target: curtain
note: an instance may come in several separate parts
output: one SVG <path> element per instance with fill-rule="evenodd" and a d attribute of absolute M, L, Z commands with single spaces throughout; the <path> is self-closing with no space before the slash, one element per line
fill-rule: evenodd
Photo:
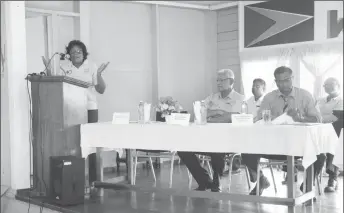
<path fill-rule="evenodd" d="M 276 49 L 268 51 L 261 52 L 253 51 L 241 53 L 240 57 L 243 88 L 246 99 L 250 98 L 252 95 L 251 90 L 254 78 L 259 78 L 263 79 L 266 83 L 266 92 L 269 92 L 277 88 L 275 83 L 273 74 L 275 69 L 280 66 L 286 66 L 291 67 L 292 49 Z"/>
<path fill-rule="evenodd" d="M 340 77 L 340 73 L 343 73 L 343 69 L 339 67 L 344 62 L 342 61 L 343 55 L 343 49 L 342 45 L 334 45 L 325 44 L 321 45 L 314 45 L 298 50 L 296 54 L 300 63 L 300 71 L 301 75 L 305 76 L 303 72 L 309 72 L 311 75 L 311 79 L 304 78 L 300 86 L 304 88 L 310 90 L 316 100 L 326 95 L 323 88 L 323 84 L 326 78 L 330 77 L 329 74 L 336 78 Z M 312 85 L 309 85 L 309 80 L 312 80 Z M 341 78 L 337 80 L 341 80 Z"/>
<path fill-rule="evenodd" d="M 251 92 L 252 82 L 254 78 L 261 78 L 267 82 L 267 93 L 277 88 L 274 79 L 273 73 L 276 68 L 280 66 L 288 66 L 293 70 L 294 80 L 294 85 L 308 90 L 317 99 L 324 96 L 323 83 L 328 77 L 336 77 L 341 83 L 343 76 L 343 41 L 338 41 L 334 42 L 327 42 L 320 44 L 309 44 L 289 46 L 289 47 L 270 48 L 246 50 L 240 53 L 241 68 L 244 91 L 246 98 L 252 96 Z"/>

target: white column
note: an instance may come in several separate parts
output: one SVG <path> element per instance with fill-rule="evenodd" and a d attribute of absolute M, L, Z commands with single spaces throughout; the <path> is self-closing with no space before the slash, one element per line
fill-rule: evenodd
<path fill-rule="evenodd" d="M 157 103 L 159 99 L 159 86 L 160 60 L 160 56 L 159 52 L 160 48 L 160 35 L 159 30 L 160 32 L 159 24 L 160 26 L 159 17 L 159 6 L 157 5 L 152 5 L 152 17 L 151 15 L 152 21 L 152 69 L 153 67 L 152 75 L 152 103 L 153 105 L 157 104 Z"/>
<path fill-rule="evenodd" d="M 245 5 L 243 1 L 239 1 L 238 4 L 238 17 L 239 23 L 238 21 L 239 27 L 238 26 L 239 39 L 239 52 L 242 52 L 244 49 L 244 5 Z"/>
<path fill-rule="evenodd" d="M 26 48 L 25 3 L 24 1 L 5 1 L 5 12 L 7 47 L 7 68 L 8 73 L 7 77 L 8 85 L 9 122 L 11 169 L 11 187 L 14 189 L 18 189 L 29 188 L 30 184 L 30 160 L 29 149 L 30 145 L 29 136 L 29 105 L 27 87 L 24 79 L 27 75 Z"/>
<path fill-rule="evenodd" d="M 10 150 L 9 127 L 9 117 L 8 111 L 9 113 L 8 98 L 8 93 L 7 74 L 8 74 L 6 62 L 7 58 L 6 49 L 7 49 L 5 29 L 5 2 L 1 0 L 1 51 L 4 58 L 1 58 L 2 67 L 3 69 L 1 75 L 1 186 L 11 186 L 11 173 Z"/>
<path fill-rule="evenodd" d="M 86 45 L 88 52 L 91 52 L 90 37 L 90 21 L 91 3 L 93 2 L 89 1 L 79 1 L 80 3 L 80 40 Z"/>

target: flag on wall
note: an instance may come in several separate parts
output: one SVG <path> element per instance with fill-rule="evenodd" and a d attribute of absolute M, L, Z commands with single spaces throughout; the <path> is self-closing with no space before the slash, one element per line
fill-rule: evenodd
<path fill-rule="evenodd" d="M 246 5 L 244 7 L 244 44 L 245 48 L 274 45 L 310 41 L 314 40 L 314 0 L 275 0 L 273 1 L 269 1 Z"/>

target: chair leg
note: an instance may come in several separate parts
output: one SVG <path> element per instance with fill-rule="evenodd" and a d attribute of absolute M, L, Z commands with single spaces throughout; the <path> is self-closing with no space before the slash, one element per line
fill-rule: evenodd
<path fill-rule="evenodd" d="M 306 184 L 307 178 L 307 171 L 305 168 L 304 173 L 303 187 L 303 193 L 306 193 L 306 190 L 307 186 L 306 188 L 307 182 Z"/>
<path fill-rule="evenodd" d="M 228 192 L 230 192 L 231 183 L 232 171 L 232 167 L 234 156 L 233 154 L 233 156 L 229 158 L 229 162 L 228 175 Z"/>
<path fill-rule="evenodd" d="M 189 188 L 190 190 L 192 185 L 192 180 L 193 178 L 189 170 L 187 169 L 188 176 Z"/>
<path fill-rule="evenodd" d="M 155 182 L 156 184 L 156 177 L 153 165 L 153 162 L 151 157 L 149 157 L 149 161 L 151 168 L 153 176 Z"/>
<path fill-rule="evenodd" d="M 120 157 L 118 151 L 116 154 L 116 164 L 117 168 L 115 169 L 117 169 L 117 173 L 119 173 L 120 169 L 119 171 L 120 161 Z"/>
<path fill-rule="evenodd" d="M 321 196 L 322 195 L 321 180 L 319 176 L 316 177 L 316 178 L 318 190 L 319 195 Z M 322 175 L 321 173 L 320 176 Z"/>
<path fill-rule="evenodd" d="M 269 166 L 271 173 L 272 178 L 274 186 L 275 192 L 277 195 L 277 190 L 276 183 L 275 179 L 272 165 L 269 165 Z"/>
<path fill-rule="evenodd" d="M 250 192 L 251 188 L 250 180 L 248 168 L 245 166 L 246 179 L 247 179 L 248 189 Z"/>
<path fill-rule="evenodd" d="M 326 168 L 325 170 L 326 166 L 326 162 L 325 164 L 321 170 L 320 177 L 320 181 L 319 179 L 320 183 L 321 186 L 322 183 L 322 179 L 325 173 L 326 173 Z"/>
<path fill-rule="evenodd" d="M 207 164 L 209 172 L 211 179 L 213 178 L 213 173 L 212 168 L 210 162 L 211 161 L 207 161 Z"/>
<path fill-rule="evenodd" d="M 257 176 L 256 191 L 256 196 L 261 196 L 259 194 L 260 180 L 260 172 L 261 168 L 258 162 L 257 172 Z"/>
<path fill-rule="evenodd" d="M 136 180 L 137 168 L 137 163 L 138 159 L 137 154 L 136 152 L 133 158 L 134 164 L 133 168 L 134 166 L 134 169 L 132 177 L 133 177 L 133 181 L 132 182 L 134 186 L 136 184 Z"/>
<path fill-rule="evenodd" d="M 202 165 L 203 168 L 204 166 L 205 160 L 205 156 L 203 155 L 200 156 L 200 157 L 202 161 L 201 165 Z"/>
<path fill-rule="evenodd" d="M 172 188 L 173 175 L 174 163 L 174 156 L 173 154 L 171 158 L 170 169 L 170 177 L 169 184 L 169 188 Z"/>

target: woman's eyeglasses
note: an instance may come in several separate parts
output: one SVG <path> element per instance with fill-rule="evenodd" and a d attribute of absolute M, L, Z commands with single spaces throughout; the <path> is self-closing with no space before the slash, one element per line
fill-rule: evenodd
<path fill-rule="evenodd" d="M 77 50 L 75 51 L 71 51 L 70 54 L 72 55 L 81 54 L 84 52 L 81 50 Z"/>

